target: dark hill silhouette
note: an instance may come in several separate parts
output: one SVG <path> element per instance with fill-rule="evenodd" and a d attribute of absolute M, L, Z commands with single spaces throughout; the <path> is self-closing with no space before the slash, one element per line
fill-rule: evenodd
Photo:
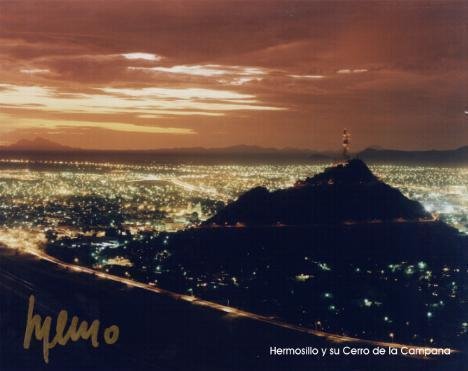
<path fill-rule="evenodd" d="M 8 146 L 2 147 L 0 149 L 4 151 L 21 151 L 25 152 L 32 151 L 44 151 L 48 152 L 57 151 L 77 151 L 77 149 L 57 143 L 41 137 L 37 137 L 31 140 L 25 139 L 20 139 L 15 143 Z"/>
<path fill-rule="evenodd" d="M 464 146 L 456 149 L 446 150 L 407 151 L 375 148 L 368 148 L 358 153 L 357 157 L 370 162 L 399 163 L 437 164 L 458 165 L 468 164 L 468 146 Z"/>
<path fill-rule="evenodd" d="M 352 159 L 346 163 L 327 168 L 325 171 L 314 176 L 308 178 L 304 181 L 299 181 L 295 184 L 298 186 L 304 186 L 311 185 L 309 186 L 331 184 L 361 184 L 377 182 L 378 180 L 376 176 L 372 173 L 364 162 L 358 159 Z"/>
<path fill-rule="evenodd" d="M 255 188 L 241 195 L 238 200 L 228 205 L 214 216 L 206 221 L 205 224 L 232 225 L 239 223 L 247 225 L 269 225 L 276 224 L 297 225 L 370 221 L 378 219 L 386 221 L 396 219 L 415 220 L 431 218 L 419 203 L 408 199 L 398 190 L 378 180 L 362 160 L 354 159 L 345 164 L 341 164 L 327 169 L 322 173 L 298 182 L 291 188 L 271 192 L 262 187 Z"/>
<path fill-rule="evenodd" d="M 0 146 L 0 156 L 7 158 L 12 156 L 35 160 L 57 160 L 57 153 L 62 161 L 90 161 L 143 163 L 152 161 L 171 162 L 216 162 L 222 163 L 229 162 L 247 162 L 251 163 L 262 162 L 297 162 L 301 163 L 313 161 L 319 162 L 330 161 L 331 157 L 310 149 L 284 148 L 271 148 L 249 145 L 240 145 L 215 148 L 193 147 L 160 148 L 150 149 L 133 149 L 129 150 L 119 149 L 86 149 L 71 147 L 42 138 L 38 137 L 32 140 L 22 139 L 10 145 Z"/>

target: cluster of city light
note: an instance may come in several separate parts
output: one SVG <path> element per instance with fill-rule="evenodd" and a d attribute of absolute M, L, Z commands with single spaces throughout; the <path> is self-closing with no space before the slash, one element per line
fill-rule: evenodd
<path fill-rule="evenodd" d="M 0 207 L 4 217 L 0 224 L 24 227 L 51 227 L 66 226 L 73 229 L 81 229 L 71 210 L 93 208 L 94 212 L 103 215 L 111 215 L 108 205 L 113 205 L 116 213 L 121 212 L 124 216 L 123 224 L 132 230 L 179 230 L 208 217 L 217 210 L 207 204 L 199 205 L 205 201 L 229 202 L 250 188 L 261 185 L 273 190 L 291 186 L 298 180 L 322 171 L 326 165 L 301 164 L 295 165 L 253 165 L 127 164 L 101 163 L 86 161 L 41 161 L 3 159 L 0 163 L 0 195 L 2 202 Z M 438 168 L 415 166 L 380 165 L 371 168 L 383 181 L 400 189 L 405 195 L 422 203 L 429 212 L 435 214 L 464 233 L 468 233 L 468 168 Z M 198 218 L 192 218 L 195 211 Z M 108 222 L 112 225 L 112 217 Z"/>
<path fill-rule="evenodd" d="M 366 318 L 373 321 L 381 317 L 380 325 L 374 329 L 363 326 L 359 331 L 350 329 L 340 335 L 351 335 L 355 337 L 381 337 L 384 330 L 390 340 L 398 339 L 413 342 L 430 344 L 440 342 L 440 338 L 434 333 L 429 332 L 421 333 L 417 330 L 419 320 L 438 321 L 463 302 L 460 291 L 465 272 L 457 265 L 434 267 L 422 260 L 412 264 L 404 261 L 387 264 L 376 264 L 370 265 L 364 261 L 362 265 L 351 264 L 347 267 L 337 270 L 327 263 L 312 260 L 307 256 L 303 259 L 310 264 L 310 271 L 297 273 L 290 278 L 296 282 L 289 298 L 280 299 L 280 295 L 269 304 L 268 311 L 282 310 L 282 300 L 293 300 L 296 295 L 295 291 L 308 286 L 312 287 L 309 298 L 298 307 L 295 314 L 291 309 L 285 314 L 288 320 L 304 326 L 337 333 L 337 322 L 346 319 L 352 312 L 355 318 Z M 265 280 L 265 274 L 271 267 L 259 265 L 256 269 L 235 276 L 224 270 L 218 270 L 215 274 L 194 273 L 183 269 L 180 273 L 186 281 L 186 292 L 190 295 L 213 298 L 220 302 L 230 302 L 226 293 L 240 290 L 255 297 L 258 293 L 252 291 L 252 285 L 259 280 Z M 394 304 L 385 291 L 349 300 L 345 282 L 373 282 L 376 286 L 384 287 L 392 292 L 400 292 L 399 296 L 410 295 L 421 305 L 417 314 L 413 311 L 394 313 Z M 337 275 L 327 290 L 319 293 L 322 277 L 332 274 Z M 461 320 L 457 323 L 453 335 L 457 337 L 464 336 L 468 329 L 465 321 Z M 159 267 L 159 272 L 168 275 L 179 274 L 165 267 L 163 261 Z M 320 317 L 316 317 L 318 308 L 326 308 Z M 358 292 L 357 286 L 353 291 Z"/>
<path fill-rule="evenodd" d="M 468 233 L 468 168 L 450 168 L 415 166 L 382 165 L 373 167 L 372 170 L 384 181 L 402 191 L 407 197 L 421 202 L 427 211 L 435 215 L 442 220 L 453 226 L 463 233 Z"/>
<path fill-rule="evenodd" d="M 271 190 L 292 186 L 297 180 L 316 174 L 325 168 L 327 164 L 267 165 L 120 164 L 111 163 L 13 160 L 0 160 L 0 243 L 22 250 L 35 251 L 47 242 L 47 232 L 53 232 L 53 238 L 61 247 L 79 250 L 88 240 L 79 241 L 80 237 L 92 237 L 92 267 L 109 273 L 108 266 L 138 269 L 145 266 L 135 266 L 124 256 L 118 255 L 107 259 L 100 255 L 108 249 L 127 248 L 128 242 L 142 240 L 142 233 L 180 230 L 195 225 L 213 214 L 218 206 L 227 203 L 254 186 L 264 186 Z M 427 210 L 464 232 L 468 232 L 468 168 L 441 168 L 380 165 L 371 168 L 380 179 L 398 188 L 406 195 L 421 202 Z M 353 267 L 353 274 L 363 274 L 378 280 L 397 282 L 408 280 L 417 281 L 421 291 L 429 296 L 423 316 L 430 320 L 436 318 L 447 302 L 460 300 L 459 268 L 446 266 L 441 272 L 434 272 L 422 261 L 413 265 L 402 262 L 380 267 Z M 182 274 L 191 285 L 187 290 L 188 298 L 202 290 L 211 291 L 226 287 L 245 287 L 257 277 L 255 270 L 242 277 L 220 271 L 213 275 L 193 275 L 183 269 Z M 331 290 L 320 293 L 331 316 L 340 316 L 344 308 L 336 300 L 339 294 Z M 383 302 L 371 297 L 362 297 L 358 305 L 363 311 L 381 307 Z M 398 332 L 390 327 L 395 322 L 390 314 L 384 314 L 381 322 L 389 326 L 388 339 L 398 338 Z M 299 272 L 291 278 L 301 284 L 306 284 L 315 277 L 310 272 Z M 325 274 L 334 269 L 325 262 L 310 260 L 310 264 Z M 330 330 L 326 317 L 312 320 L 317 330 Z M 164 261 L 171 252 L 165 250 L 160 258 L 161 264 L 156 267 L 156 273 L 164 274 Z M 460 334 L 467 332 L 467 325 L 464 321 L 459 328 Z M 303 310 L 304 322 L 309 321 L 307 311 Z M 117 237 L 109 236 L 110 229 L 117 233 Z M 128 278 L 132 277 L 129 269 L 123 273 Z M 366 332 L 351 335 L 364 337 Z M 82 264 L 77 256 L 73 263 Z M 434 339 L 424 339 L 432 343 Z"/>
<path fill-rule="evenodd" d="M 0 209 L 3 215 L 0 224 L 12 227 L 31 228 L 38 227 L 59 229 L 63 233 L 80 232 L 80 229 L 116 227 L 124 227 L 132 231 L 170 231 L 182 229 L 207 218 L 217 210 L 212 206 L 214 202 L 226 203 L 253 186 L 262 185 L 272 189 L 292 185 L 296 178 L 318 171 L 320 167 L 280 166 L 253 166 L 139 165 L 81 162 L 11 160 L 1 160 L 0 164 L 6 167 L 0 171 Z M 24 167 L 41 166 L 33 170 Z"/>
<path fill-rule="evenodd" d="M 433 269 L 426 261 L 420 261 L 414 264 L 403 261 L 384 265 L 364 266 L 350 265 L 350 271 L 346 273 L 347 280 L 351 279 L 353 275 L 363 276 L 367 282 L 372 281 L 380 281 L 385 282 L 385 287 L 394 286 L 395 290 L 401 291 L 408 287 L 417 287 L 416 295 L 421 297 L 425 308 L 420 314 L 428 320 L 433 320 L 440 316 L 444 316 L 445 307 L 461 301 L 460 296 L 459 283 L 463 282 L 464 272 L 459 266 L 453 266 L 445 265 L 441 268 Z M 314 306 L 325 305 L 332 316 L 338 317 L 344 312 L 349 311 L 352 306 L 358 306 L 366 316 L 371 316 L 374 309 L 378 314 L 389 304 L 377 297 L 364 297 L 354 303 L 349 303 L 345 306 L 336 303 L 336 299 L 339 299 L 339 291 L 342 295 L 342 283 L 337 279 L 335 288 L 336 292 L 325 291 L 321 295 L 322 302 L 314 303 Z M 392 339 L 398 336 L 398 328 L 404 328 L 406 333 L 411 328 L 412 322 L 409 318 L 396 320 L 389 314 L 384 314 L 382 318 L 382 326 L 388 329 L 388 336 Z M 295 281 L 305 285 L 309 280 L 317 279 L 318 275 L 313 275 L 309 273 L 301 273 L 295 276 Z M 330 318 L 315 319 L 315 327 L 326 330 L 330 330 Z M 413 341 L 423 340 L 428 343 L 433 343 L 436 339 L 432 336 L 424 338 L 416 332 L 411 335 Z M 461 321 L 458 325 L 457 336 L 461 336 L 467 333 L 467 323 Z M 302 309 L 303 322 L 307 322 L 309 314 L 307 310 Z M 362 336 L 369 335 L 368 331 L 363 330 L 359 333 L 354 333 L 353 336 Z M 332 317 L 332 326 L 334 321 Z"/>

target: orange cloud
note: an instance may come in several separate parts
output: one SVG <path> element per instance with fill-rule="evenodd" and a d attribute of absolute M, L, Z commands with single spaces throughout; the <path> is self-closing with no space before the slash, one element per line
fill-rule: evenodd
<path fill-rule="evenodd" d="M 374 145 L 403 148 L 445 148 L 466 144 L 468 140 L 466 125 L 468 66 L 466 55 L 466 24 L 468 5 L 460 1 L 383 3 L 379 2 L 254 0 L 247 2 L 208 0 L 150 2 L 133 0 L 87 2 L 72 0 L 66 2 L 13 0 L 0 2 L 0 107 L 9 116 L 1 121 L 9 131 L 9 138 L 32 135 L 35 129 L 48 136 L 62 123 L 60 140 L 78 146 L 91 147 L 85 135 L 76 135 L 78 126 L 92 132 L 106 148 L 148 148 L 152 146 L 217 146 L 243 143 L 270 146 L 312 147 L 318 149 L 337 148 L 343 126 L 353 132 L 353 145 L 358 148 Z"/>

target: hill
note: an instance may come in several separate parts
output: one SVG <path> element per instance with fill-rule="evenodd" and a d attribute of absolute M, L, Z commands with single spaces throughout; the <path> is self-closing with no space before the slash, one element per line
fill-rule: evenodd
<path fill-rule="evenodd" d="M 79 151 L 78 149 L 63 145 L 49 140 L 41 137 L 37 137 L 31 140 L 25 139 L 21 139 L 15 143 L 8 146 L 0 147 L 0 151 L 26 152 L 33 152 L 37 151 L 42 152 L 52 152 L 75 151 Z"/>
<path fill-rule="evenodd" d="M 383 149 L 369 148 L 357 154 L 357 157 L 369 162 L 405 163 L 424 164 L 463 165 L 468 165 L 468 146 L 464 146 L 459 148 L 451 150 L 439 150 L 417 151 L 407 151 L 387 149 Z"/>
<path fill-rule="evenodd" d="M 361 160 L 355 159 L 346 163 L 329 168 L 324 172 L 313 177 L 297 182 L 295 187 L 270 192 L 266 188 L 260 187 L 255 188 L 241 195 L 238 200 L 228 205 L 216 215 L 206 221 L 205 225 L 213 224 L 222 225 L 234 225 L 238 223 L 250 226 L 255 225 L 272 225 L 276 224 L 295 225 L 353 222 L 400 219 L 411 220 L 426 219 L 431 217 L 419 203 L 408 199 L 398 190 L 378 180 Z"/>

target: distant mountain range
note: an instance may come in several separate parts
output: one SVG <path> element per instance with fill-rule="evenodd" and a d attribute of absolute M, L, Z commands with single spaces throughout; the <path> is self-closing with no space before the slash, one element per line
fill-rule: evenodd
<path fill-rule="evenodd" d="M 22 139 L 15 143 L 7 146 L 0 146 L 0 153 L 32 153 L 37 155 L 40 153 L 60 153 L 64 154 L 76 153 L 84 155 L 95 154 L 100 154 L 104 156 L 107 154 L 138 155 L 146 156 L 151 155 L 197 156 L 204 157 L 214 156 L 253 157 L 259 156 L 272 157 L 299 158 L 328 161 L 331 157 L 328 153 L 322 153 L 308 149 L 286 148 L 281 149 L 251 145 L 238 145 L 214 148 L 196 147 L 169 148 L 134 150 L 113 150 L 83 149 L 66 146 L 43 138 L 36 138 L 32 140 Z"/>
<path fill-rule="evenodd" d="M 222 154 L 226 153 L 251 154 L 275 154 L 280 153 L 305 154 L 318 153 L 307 149 L 287 148 L 282 149 L 250 145 L 237 145 L 225 147 L 212 148 L 198 147 L 163 148 L 158 149 L 130 150 L 103 150 L 93 149 L 87 150 L 63 145 L 40 137 L 38 137 L 32 140 L 22 139 L 13 144 L 5 146 L 0 146 L 0 151 L 62 151 L 111 152 L 138 152 L 175 153 L 205 153 Z"/>
<path fill-rule="evenodd" d="M 15 143 L 7 146 L 0 146 L 0 154 L 28 154 L 36 156 L 40 153 L 58 153 L 79 156 L 106 156 L 106 154 L 119 155 L 145 156 L 158 155 L 207 157 L 258 158 L 289 159 L 296 159 L 318 161 L 330 161 L 340 157 L 340 153 L 327 151 L 323 152 L 308 149 L 263 147 L 252 145 L 239 145 L 216 148 L 194 147 L 153 149 L 147 150 L 92 150 L 80 149 L 64 145 L 39 137 L 32 140 L 22 139 Z M 369 148 L 354 155 L 370 163 L 423 163 L 464 165 L 468 163 L 468 145 L 456 149 L 448 150 L 408 151 L 377 148 Z"/>
<path fill-rule="evenodd" d="M 394 162 L 411 163 L 425 163 L 468 164 L 468 146 L 464 146 L 459 148 L 451 150 L 438 150 L 416 151 L 408 151 L 385 149 L 381 149 L 369 148 L 357 154 L 358 157 L 368 162 L 389 162 L 396 163 Z"/>
<path fill-rule="evenodd" d="M 22 139 L 13 144 L 6 146 L 0 147 L 0 151 L 13 151 L 17 152 L 24 151 L 77 151 L 78 149 L 60 144 L 41 137 L 38 137 L 32 140 Z"/>

